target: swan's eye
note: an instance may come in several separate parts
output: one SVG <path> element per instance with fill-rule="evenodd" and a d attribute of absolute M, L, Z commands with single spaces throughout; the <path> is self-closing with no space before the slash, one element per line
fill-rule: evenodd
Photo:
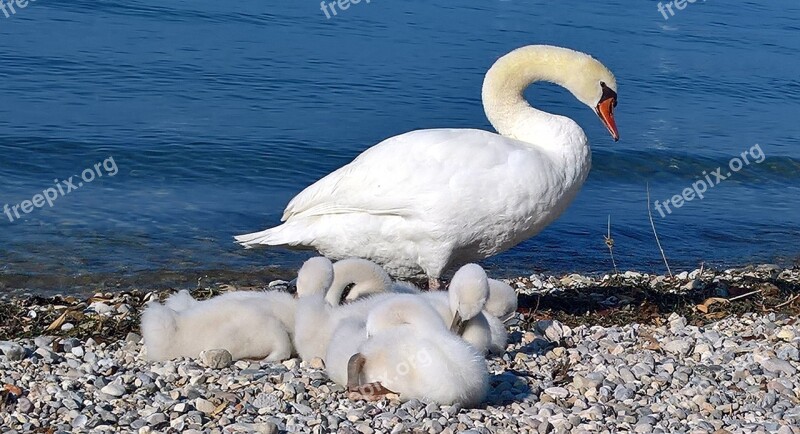
<path fill-rule="evenodd" d="M 602 95 L 599 103 L 601 103 L 608 99 L 612 99 L 612 106 L 615 107 L 617 106 L 617 93 L 606 85 L 605 83 L 601 81 L 600 84 L 602 91 Z"/>

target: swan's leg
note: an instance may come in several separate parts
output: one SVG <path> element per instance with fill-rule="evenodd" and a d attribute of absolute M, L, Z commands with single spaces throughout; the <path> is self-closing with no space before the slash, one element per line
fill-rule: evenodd
<path fill-rule="evenodd" d="M 443 284 L 440 278 L 433 277 L 429 277 L 428 282 L 428 286 L 429 290 L 438 290 L 443 289 Z"/>

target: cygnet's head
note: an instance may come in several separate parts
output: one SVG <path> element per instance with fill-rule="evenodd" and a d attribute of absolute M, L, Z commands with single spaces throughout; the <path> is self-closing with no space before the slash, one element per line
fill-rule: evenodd
<path fill-rule="evenodd" d="M 324 294 L 331 285 L 333 278 L 333 265 L 330 260 L 324 257 L 314 257 L 305 262 L 299 271 L 296 283 L 297 287 L 297 296 L 300 297 L 319 294 Z"/>
<path fill-rule="evenodd" d="M 371 337 L 392 328 L 402 326 L 409 326 L 421 333 L 426 333 L 438 330 L 446 330 L 446 325 L 437 311 L 427 302 L 419 296 L 410 294 L 399 294 L 383 301 L 373 308 L 367 316 L 366 325 L 367 337 Z"/>
<path fill-rule="evenodd" d="M 489 287 L 489 295 L 484 310 L 493 316 L 503 320 L 507 318 L 517 310 L 517 294 L 513 287 L 502 281 L 494 279 L 488 279 Z"/>
<path fill-rule="evenodd" d="M 358 258 L 349 258 L 338 261 L 333 265 L 334 273 L 334 279 L 326 298 L 329 304 L 334 305 L 342 304 L 365 296 L 386 291 L 390 288 L 392 281 L 390 277 L 382 267 L 375 263 L 366 259 Z"/>
<path fill-rule="evenodd" d="M 462 267 L 456 272 L 451 281 L 449 289 L 449 302 L 451 311 L 454 315 L 451 330 L 459 335 L 463 332 L 466 322 L 478 315 L 484 308 L 489 295 L 489 287 L 488 278 L 483 268 L 476 264 L 467 264 Z"/>

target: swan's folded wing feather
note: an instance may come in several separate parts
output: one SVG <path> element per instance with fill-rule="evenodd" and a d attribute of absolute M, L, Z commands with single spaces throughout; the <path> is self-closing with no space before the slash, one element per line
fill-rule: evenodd
<path fill-rule="evenodd" d="M 406 203 L 408 207 L 400 205 L 403 201 L 401 197 L 396 196 L 390 201 L 377 197 L 372 191 L 377 181 L 371 172 L 375 172 L 377 168 L 354 166 L 350 163 L 318 181 L 305 189 L 291 200 L 283 214 L 282 221 L 286 221 L 291 218 L 295 218 L 352 213 L 362 213 L 374 215 L 407 215 L 410 211 L 410 203 Z"/>
<path fill-rule="evenodd" d="M 442 129 L 415 131 L 390 138 L 367 150 L 350 163 L 340 168 L 308 187 L 291 200 L 284 213 L 282 221 L 293 218 L 346 213 L 362 213 L 376 215 L 408 216 L 415 213 L 419 208 L 422 196 L 431 193 L 441 194 L 454 177 L 462 177 L 466 173 L 477 181 L 481 179 L 481 174 L 508 162 L 508 152 L 498 152 L 497 147 L 507 147 L 509 139 L 482 130 Z M 468 157 L 454 158 L 453 152 L 468 152 Z"/>

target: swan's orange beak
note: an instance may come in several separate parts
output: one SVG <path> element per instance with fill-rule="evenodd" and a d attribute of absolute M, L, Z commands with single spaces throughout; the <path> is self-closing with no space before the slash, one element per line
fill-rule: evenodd
<path fill-rule="evenodd" d="M 614 108 L 616 105 L 616 97 L 604 98 L 598 105 L 596 109 L 599 117 L 610 133 L 615 142 L 619 140 L 619 133 L 615 121 L 613 113 Z"/>

